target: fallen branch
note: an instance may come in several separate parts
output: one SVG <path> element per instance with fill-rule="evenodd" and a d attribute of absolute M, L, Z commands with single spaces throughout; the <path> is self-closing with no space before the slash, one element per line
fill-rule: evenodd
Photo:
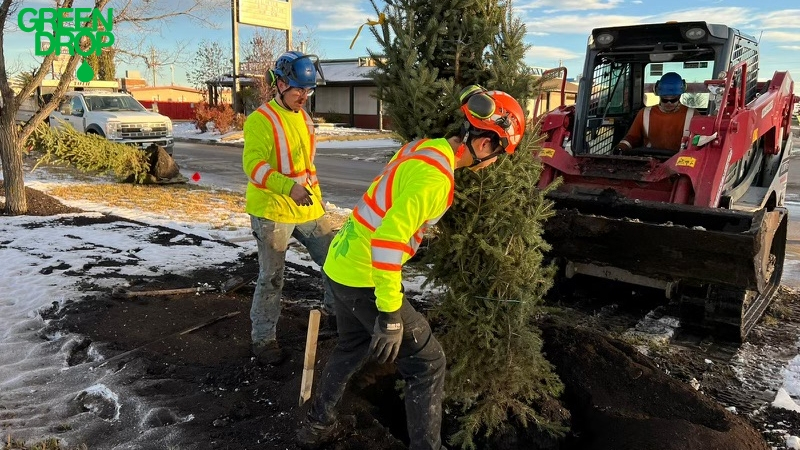
<path fill-rule="evenodd" d="M 240 311 L 235 311 L 225 315 L 216 317 L 181 331 L 149 341 L 131 350 L 121 353 L 103 361 L 96 367 L 99 368 L 112 361 L 117 360 L 155 343 L 160 342 L 168 338 L 187 334 L 200 329 L 240 314 Z"/>
<path fill-rule="evenodd" d="M 170 295 L 200 293 L 219 290 L 218 288 L 213 286 L 197 286 L 199 287 L 168 289 L 140 291 L 131 291 L 124 288 L 115 288 L 112 292 L 112 296 L 117 297 L 128 298 L 142 296 L 149 296 Z"/>

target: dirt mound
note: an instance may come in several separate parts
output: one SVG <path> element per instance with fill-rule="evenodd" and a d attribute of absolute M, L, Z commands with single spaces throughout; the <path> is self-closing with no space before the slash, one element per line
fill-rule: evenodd
<path fill-rule="evenodd" d="M 572 412 L 575 429 L 579 431 L 567 448 L 601 450 L 645 449 L 652 450 L 737 450 L 764 450 L 768 448 L 760 434 L 749 424 L 726 410 L 688 385 L 670 377 L 631 346 L 595 332 L 556 321 L 547 321 L 543 326 L 544 350 L 567 388 L 564 399 Z"/>
<path fill-rule="evenodd" d="M 80 209 L 66 206 L 54 198 L 37 190 L 25 187 L 26 200 L 28 208 L 27 215 L 34 216 L 47 216 L 61 214 L 76 213 L 83 212 Z M 5 190 L 4 181 L 0 179 L 0 216 L 5 208 L 5 198 L 6 194 Z"/>

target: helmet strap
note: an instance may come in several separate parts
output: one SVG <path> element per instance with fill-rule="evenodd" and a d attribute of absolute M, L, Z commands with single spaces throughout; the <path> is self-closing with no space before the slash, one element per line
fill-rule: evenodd
<path fill-rule="evenodd" d="M 277 97 L 277 101 L 278 105 L 285 109 L 289 111 L 294 111 L 286 105 L 284 98 L 284 94 L 290 90 L 291 86 L 285 90 L 281 91 L 276 81 L 276 84 L 275 86 L 278 93 Z"/>
<path fill-rule="evenodd" d="M 496 151 L 482 158 L 479 158 L 476 153 L 473 146 L 469 135 L 469 131 L 467 131 L 464 137 L 465 144 L 462 144 L 462 148 L 466 143 L 466 147 L 469 151 L 472 157 L 472 164 L 468 168 L 474 167 L 484 162 L 492 159 L 501 155 L 505 153 L 505 151 Z M 459 149 L 463 155 L 463 151 L 460 146 Z"/>

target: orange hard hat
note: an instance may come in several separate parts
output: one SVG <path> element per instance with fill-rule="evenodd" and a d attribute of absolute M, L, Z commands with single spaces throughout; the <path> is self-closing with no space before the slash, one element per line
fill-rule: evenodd
<path fill-rule="evenodd" d="M 501 145 L 507 154 L 512 154 L 522 139 L 525 129 L 525 114 L 519 103 L 510 95 L 502 91 L 497 90 L 489 91 L 478 85 L 470 85 L 463 89 L 460 95 L 461 108 L 467 120 L 466 127 L 482 131 L 488 131 L 496 133 L 499 137 Z"/>

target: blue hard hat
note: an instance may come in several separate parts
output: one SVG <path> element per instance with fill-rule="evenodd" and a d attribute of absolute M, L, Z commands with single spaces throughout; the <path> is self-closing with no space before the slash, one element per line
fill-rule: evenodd
<path fill-rule="evenodd" d="M 274 73 L 292 87 L 299 88 L 316 88 L 317 84 L 316 80 L 317 76 L 317 72 L 315 64 L 312 58 L 316 55 L 306 55 L 298 51 L 291 51 L 282 54 L 276 61 L 275 66 Z"/>
<path fill-rule="evenodd" d="M 668 72 L 662 76 L 655 86 L 655 93 L 659 96 L 679 96 L 686 91 L 686 82 L 678 73 L 672 72 Z"/>

